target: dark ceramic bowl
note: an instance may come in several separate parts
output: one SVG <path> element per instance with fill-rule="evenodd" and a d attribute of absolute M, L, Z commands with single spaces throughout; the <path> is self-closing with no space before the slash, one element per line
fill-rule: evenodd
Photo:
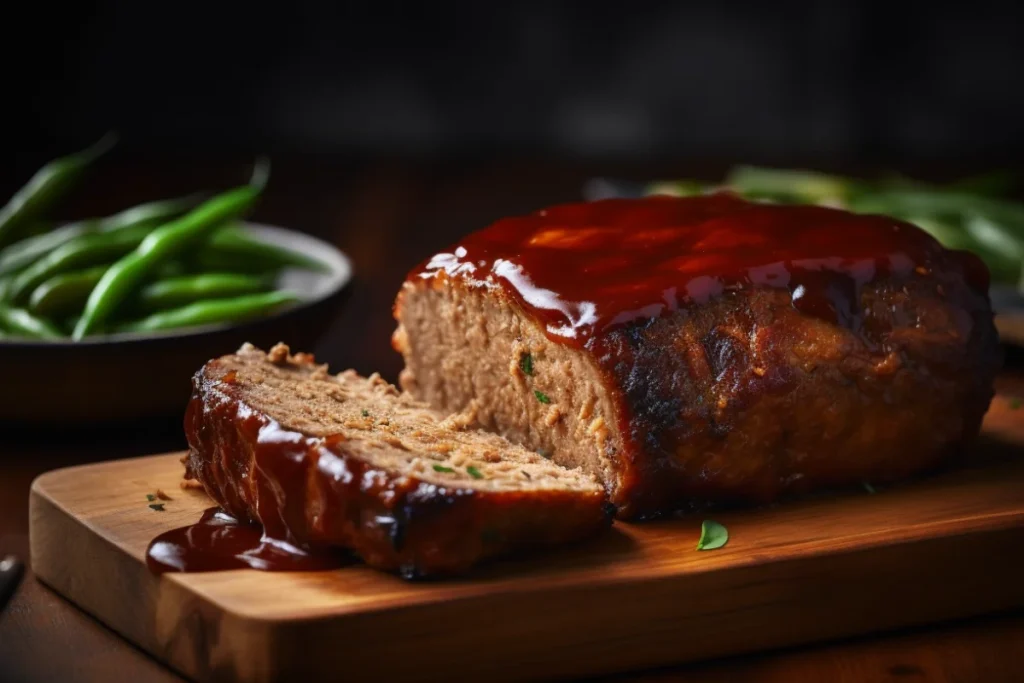
<path fill-rule="evenodd" d="M 313 273 L 289 269 L 283 272 L 277 285 L 300 294 L 304 300 L 267 317 L 239 323 L 207 326 L 154 334 L 109 335 L 77 342 L 0 341 L 0 421 L 15 423 L 64 423 L 126 420 L 182 414 L 189 396 L 191 377 L 208 359 L 234 351 L 246 341 L 266 349 L 282 340 L 296 349 L 311 349 L 332 322 L 348 290 L 353 271 L 349 259 L 335 247 L 309 235 L 269 226 L 248 223 L 245 228 L 261 240 L 315 257 L 328 267 L 328 273 Z"/>

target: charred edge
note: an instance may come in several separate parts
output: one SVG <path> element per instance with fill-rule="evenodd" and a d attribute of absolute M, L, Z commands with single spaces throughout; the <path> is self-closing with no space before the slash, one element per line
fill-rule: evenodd
<path fill-rule="evenodd" d="M 408 504 L 402 504 L 395 509 L 392 514 L 392 522 L 389 531 L 389 536 L 393 550 L 398 554 L 404 549 L 407 536 L 408 524 Z"/>

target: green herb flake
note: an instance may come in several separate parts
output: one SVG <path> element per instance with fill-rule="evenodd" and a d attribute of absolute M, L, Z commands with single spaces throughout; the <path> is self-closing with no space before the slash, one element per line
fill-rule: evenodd
<path fill-rule="evenodd" d="M 361 412 L 361 415 L 364 417 L 369 417 L 370 415 L 369 411 L 365 409 L 364 408 Z"/>
<path fill-rule="evenodd" d="M 878 491 L 870 483 L 865 481 L 861 483 L 866 492 L 870 494 L 874 494 Z"/>
<path fill-rule="evenodd" d="M 474 466 L 468 466 L 466 469 L 467 473 L 474 479 L 483 479 L 484 475 Z"/>
<path fill-rule="evenodd" d="M 161 512 L 165 510 L 163 503 L 152 503 L 147 506 L 151 509 L 155 511 L 161 511 Z"/>
<path fill-rule="evenodd" d="M 1014 410 L 1020 409 L 1023 404 L 1024 406 L 1024 401 L 1020 398 L 1014 397 L 1009 402 L 1009 409 Z"/>
<path fill-rule="evenodd" d="M 521 356 L 519 364 L 520 368 L 525 375 L 529 376 L 533 376 L 533 369 L 532 354 L 527 353 Z"/>
<path fill-rule="evenodd" d="M 712 520 L 704 520 L 702 524 L 701 533 L 697 546 L 698 551 L 718 549 L 726 545 L 729 537 L 726 527 Z"/>
<path fill-rule="evenodd" d="M 156 500 L 156 496 L 153 494 L 146 494 L 146 497 L 147 501 L 151 502 L 155 500 Z"/>
<path fill-rule="evenodd" d="M 540 403 L 545 404 L 551 404 L 551 399 L 547 395 L 542 392 L 538 390 L 534 390 L 534 394 L 536 398 Z"/>
<path fill-rule="evenodd" d="M 452 468 L 436 464 L 434 464 L 433 467 L 434 471 L 444 473 L 453 473 L 456 471 Z"/>

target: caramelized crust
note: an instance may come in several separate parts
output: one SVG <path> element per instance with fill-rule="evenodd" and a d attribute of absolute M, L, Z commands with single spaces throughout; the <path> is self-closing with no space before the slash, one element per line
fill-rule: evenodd
<path fill-rule="evenodd" d="M 860 216 L 824 208 L 769 206 L 720 196 L 567 205 L 496 223 L 411 272 L 396 301 L 394 346 L 405 358 L 402 387 L 442 411 L 458 411 L 473 402 L 480 425 L 531 448 L 550 449 L 555 462 L 582 466 L 602 479 L 622 518 L 647 517 L 712 502 L 762 503 L 821 488 L 896 481 L 947 463 L 976 436 L 991 399 L 1000 356 L 983 265 L 969 254 L 949 251 L 914 226 L 880 216 Z M 525 349 L 532 353 L 533 374 L 525 379 L 499 369 L 515 367 Z"/>

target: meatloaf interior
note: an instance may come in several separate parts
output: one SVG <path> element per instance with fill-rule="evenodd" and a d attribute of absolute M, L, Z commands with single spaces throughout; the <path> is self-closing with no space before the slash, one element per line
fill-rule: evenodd
<path fill-rule="evenodd" d="M 581 468 L 596 475 L 612 489 L 616 488 L 620 470 L 615 465 L 621 441 L 605 387 L 588 356 L 550 341 L 534 322 L 524 317 L 516 305 L 481 288 L 466 287 L 443 277 L 417 288 L 408 287 L 399 310 L 399 325 L 393 337 L 393 346 L 404 356 L 407 364 L 399 379 L 402 388 L 442 411 L 461 412 L 481 428 L 500 434 L 568 468 Z"/>
<path fill-rule="evenodd" d="M 488 557 L 583 539 L 609 527 L 612 509 L 602 485 L 587 471 L 561 467 L 531 450 L 512 444 L 498 435 L 472 428 L 472 413 L 440 414 L 375 375 L 365 378 L 349 371 L 334 375 L 306 354 L 292 354 L 281 344 L 266 353 L 247 345 L 235 354 L 209 361 L 197 374 L 185 426 L 190 448 L 186 463 L 186 478 L 195 479 L 233 517 L 262 524 L 265 537 L 301 547 L 338 546 L 354 550 L 371 566 L 400 572 L 407 577 L 457 573 Z"/>

